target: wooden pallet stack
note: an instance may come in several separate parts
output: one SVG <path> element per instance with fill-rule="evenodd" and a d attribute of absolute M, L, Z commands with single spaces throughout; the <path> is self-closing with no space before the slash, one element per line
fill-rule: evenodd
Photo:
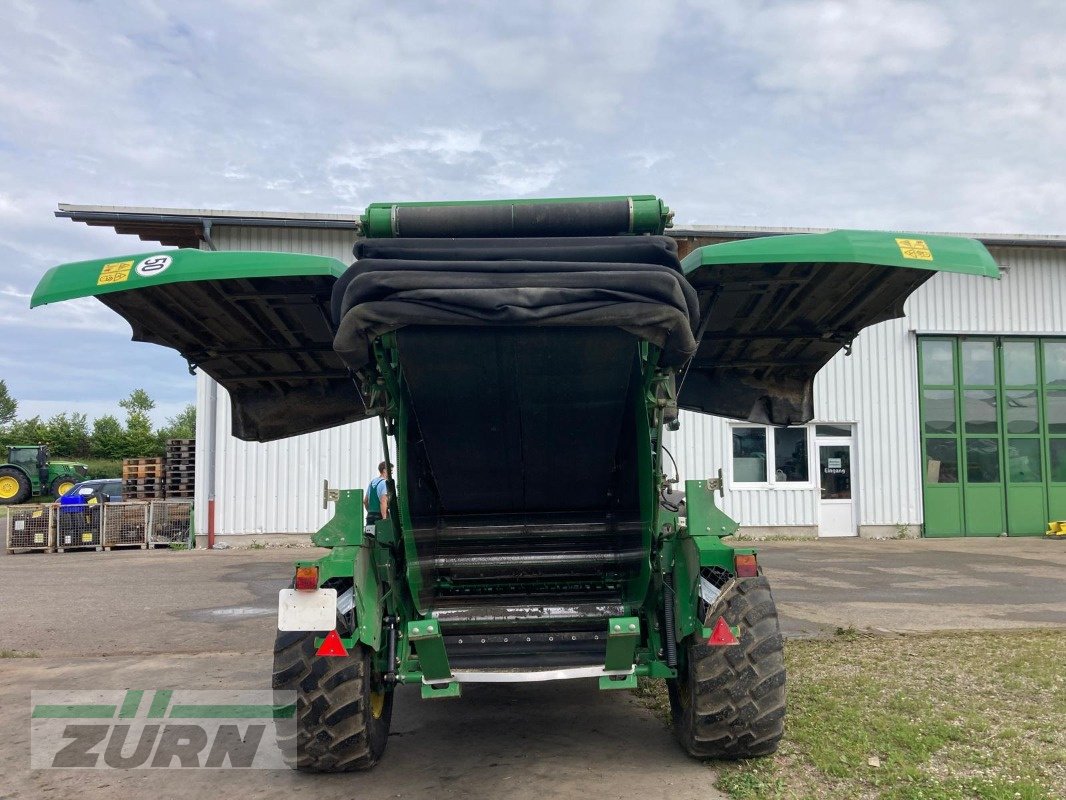
<path fill-rule="evenodd" d="M 124 459 L 122 468 L 123 486 L 123 500 L 140 500 L 161 499 L 165 497 L 165 473 L 164 458 L 144 458 Z"/>
<path fill-rule="evenodd" d="M 195 470 L 195 439 L 171 439 L 167 441 L 166 454 L 166 489 L 167 497 L 172 499 L 193 498 L 194 494 Z"/>

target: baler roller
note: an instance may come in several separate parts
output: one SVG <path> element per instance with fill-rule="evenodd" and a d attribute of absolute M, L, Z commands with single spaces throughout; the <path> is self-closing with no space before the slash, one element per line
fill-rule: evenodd
<path fill-rule="evenodd" d="M 431 559 L 420 560 L 420 565 L 424 570 L 428 569 L 442 577 L 507 579 L 530 575 L 558 574 L 573 576 L 580 574 L 597 574 L 607 571 L 625 571 L 638 565 L 645 554 L 640 547 L 614 551 L 571 551 L 459 554 L 439 555 Z"/>
<path fill-rule="evenodd" d="M 661 234 L 670 223 L 671 213 L 662 200 L 650 195 L 595 198 L 572 198 L 459 202 L 451 203 L 377 203 L 369 205 L 361 219 L 363 235 L 368 238 L 466 238 L 576 236 L 608 236 L 624 234 Z"/>
<path fill-rule="evenodd" d="M 624 535 L 640 536 L 641 523 L 637 521 L 614 523 L 590 522 L 564 522 L 513 524 L 447 523 L 435 528 L 416 528 L 415 533 L 416 538 L 434 537 L 440 543 L 480 540 L 491 541 L 494 545 L 515 541 L 527 542 L 531 540 L 555 540 L 569 538 L 584 540 L 591 538 Z"/>
<path fill-rule="evenodd" d="M 426 604 L 436 611 L 444 602 L 469 606 L 462 616 L 499 620 L 535 617 L 544 608 L 605 606 L 620 613 L 617 595 L 604 594 L 604 585 L 636 573 L 646 555 L 641 542 L 641 523 L 628 520 L 623 522 L 586 520 L 512 523 L 501 520 L 496 524 L 475 524 L 471 521 L 416 528 L 413 532 L 419 555 L 417 562 L 420 571 L 451 596 L 449 601 L 438 589 L 437 598 Z M 507 586 L 525 585 L 532 590 L 536 584 L 553 580 L 562 581 L 570 586 L 564 590 L 565 600 L 558 596 L 534 597 L 528 592 L 516 597 Z M 594 614 L 600 618 L 611 615 L 606 612 Z M 464 587 L 472 592 L 463 594 Z"/>

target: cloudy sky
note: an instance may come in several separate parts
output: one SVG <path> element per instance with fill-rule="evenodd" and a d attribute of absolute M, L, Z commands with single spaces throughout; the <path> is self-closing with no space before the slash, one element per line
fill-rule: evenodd
<path fill-rule="evenodd" d="M 135 386 L 145 387 L 160 403 L 160 419 L 194 399 L 194 381 L 177 355 L 156 346 L 130 343 L 128 326 L 93 300 L 28 311 L 28 297 L 43 270 L 56 263 L 152 249 L 135 239 L 53 218 L 57 202 L 356 213 L 370 201 L 655 193 L 667 199 L 681 223 L 847 227 L 1066 234 L 1066 4 L 1033 0 L 929 2 L 799 0 L 766 1 L 361 2 L 277 1 L 79 2 L 1 0 L 0 64 L 0 373 L 27 414 L 72 409 L 104 414 Z"/>

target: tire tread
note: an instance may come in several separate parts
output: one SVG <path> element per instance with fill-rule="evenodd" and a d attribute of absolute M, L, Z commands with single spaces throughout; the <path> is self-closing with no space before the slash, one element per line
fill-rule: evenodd
<path fill-rule="evenodd" d="M 762 576 L 738 581 L 726 601 L 723 613 L 728 624 L 742 626 L 739 645 L 727 647 L 711 647 L 700 641 L 691 641 L 687 646 L 688 680 L 676 682 L 670 697 L 676 698 L 674 712 L 675 732 L 687 751 L 697 758 L 739 759 L 763 756 L 775 752 L 783 735 L 786 704 L 786 673 L 783 655 L 783 643 L 776 609 L 767 579 Z M 690 694 L 687 705 L 681 703 L 680 696 L 686 689 Z"/>
<path fill-rule="evenodd" d="M 375 765 L 384 749 L 384 740 L 375 742 L 374 725 L 387 725 L 391 712 L 391 693 L 386 701 L 389 714 L 377 721 L 371 719 L 365 700 L 369 669 L 369 660 L 361 644 L 354 648 L 348 657 L 318 657 L 314 648 L 315 633 L 279 632 L 275 644 L 272 686 L 275 690 L 297 690 L 297 708 L 295 733 L 278 734 L 278 744 L 287 751 L 296 753 L 294 768 L 304 771 L 325 772 L 343 772 L 365 770 Z"/>

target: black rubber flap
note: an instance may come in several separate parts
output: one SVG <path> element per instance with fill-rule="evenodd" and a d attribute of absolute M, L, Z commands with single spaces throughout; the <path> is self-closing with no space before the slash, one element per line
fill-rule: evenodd
<path fill-rule="evenodd" d="M 613 263 L 657 264 L 678 269 L 678 264 L 676 239 L 664 236 L 614 237 L 499 238 L 435 239 L 362 239 L 352 248 L 356 259 L 385 258 L 410 260 L 464 261 L 487 260 L 567 261 Z"/>
<path fill-rule="evenodd" d="M 180 282 L 103 295 L 97 298 L 130 322 L 134 339 L 173 348 L 226 389 L 232 401 L 232 435 L 244 440 L 268 441 L 322 429 L 366 418 L 365 407 L 345 366 L 331 346 L 334 332 L 328 306 L 334 280 L 333 276 L 308 276 Z"/>
<path fill-rule="evenodd" d="M 681 408 L 760 423 L 780 425 L 804 424 L 814 417 L 813 386 L 816 373 L 866 326 L 904 316 L 903 305 L 908 296 L 935 272 L 852 263 L 728 264 L 702 267 L 688 276 L 699 292 L 701 313 L 710 315 L 697 352 L 678 393 Z"/>
<path fill-rule="evenodd" d="M 659 237 L 624 237 L 625 245 L 594 238 L 553 245 L 546 239 L 503 240 L 496 244 L 474 240 L 455 241 L 444 249 L 438 241 L 427 245 L 409 240 L 360 244 L 356 252 L 378 254 L 356 262 L 337 282 L 332 306 L 338 326 L 335 347 L 349 367 L 360 370 L 370 362 L 370 342 L 379 335 L 409 325 L 470 325 L 617 328 L 662 347 L 664 364 L 681 365 L 693 354 L 695 345 L 692 332 L 698 318 L 697 296 L 680 272 L 672 249 Z M 476 255 L 474 260 L 453 260 L 455 254 Z"/>

